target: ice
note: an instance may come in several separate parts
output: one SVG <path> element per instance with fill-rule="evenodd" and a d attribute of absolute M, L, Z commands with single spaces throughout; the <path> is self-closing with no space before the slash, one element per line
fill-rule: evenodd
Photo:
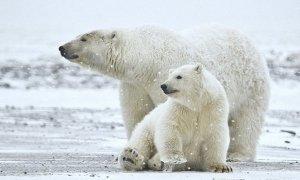
<path fill-rule="evenodd" d="M 0 89 L 1 96 L 0 97 L 0 107 L 9 106 L 26 107 L 30 106 L 45 107 L 55 107 L 78 108 L 82 108 L 101 109 L 110 108 L 114 109 L 115 108 L 119 109 L 118 97 L 118 93 L 116 89 L 111 89 L 91 90 L 93 89 L 79 90 L 75 91 L 70 89 L 43 89 L 26 91 L 17 89 L 13 90 Z"/>

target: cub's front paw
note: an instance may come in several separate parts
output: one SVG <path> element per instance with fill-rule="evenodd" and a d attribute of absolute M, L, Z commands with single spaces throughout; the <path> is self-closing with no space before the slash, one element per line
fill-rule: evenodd
<path fill-rule="evenodd" d="M 140 155 L 136 149 L 128 147 L 129 148 L 125 148 L 121 153 L 118 158 L 119 164 L 121 168 L 126 170 L 131 171 L 141 170 L 145 167 L 144 158 L 142 155 Z"/>
<path fill-rule="evenodd" d="M 165 162 L 163 163 L 172 164 L 182 164 L 187 162 L 187 160 L 184 156 L 183 154 L 169 154 L 161 157 L 161 161 Z"/>
<path fill-rule="evenodd" d="M 217 172 L 221 173 L 222 171 L 222 173 L 226 172 L 227 173 L 232 172 L 232 170 L 231 166 L 228 165 L 223 163 L 217 163 L 210 165 L 208 168 L 209 171 L 213 172 Z"/>
<path fill-rule="evenodd" d="M 161 171 L 163 168 L 163 163 L 162 163 L 158 154 L 158 153 L 156 154 L 149 160 L 147 164 L 148 164 L 148 168 L 152 170 L 159 171 Z"/>

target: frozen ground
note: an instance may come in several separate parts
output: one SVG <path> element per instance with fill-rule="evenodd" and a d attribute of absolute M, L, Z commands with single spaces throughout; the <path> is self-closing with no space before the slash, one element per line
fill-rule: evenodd
<path fill-rule="evenodd" d="M 142 1 L 134 0 L 126 1 L 114 0 L 110 1 L 50 0 L 32 0 L 28 1 L 2 0 L 0 4 L 0 179 L 113 179 L 188 179 L 299 179 L 300 175 L 300 39 L 300 1 L 294 0 L 281 1 L 275 0 L 270 5 L 268 1 L 231 0 L 226 3 L 222 1 L 194 0 L 188 2 L 179 0 L 153 1 Z M 115 157 L 126 142 L 125 132 L 121 117 L 118 96 L 118 82 L 112 79 L 79 67 L 66 61 L 59 56 L 57 48 L 62 43 L 83 32 L 93 29 L 114 26 L 134 26 L 142 24 L 160 24 L 178 30 L 209 22 L 215 22 L 238 28 L 249 36 L 255 43 L 268 63 L 272 80 L 272 95 L 266 123 L 259 144 L 257 161 L 252 163 L 231 163 L 235 173 L 227 174 L 217 174 L 197 172 L 165 173 L 144 172 L 136 173 L 123 172 L 118 168 Z"/>

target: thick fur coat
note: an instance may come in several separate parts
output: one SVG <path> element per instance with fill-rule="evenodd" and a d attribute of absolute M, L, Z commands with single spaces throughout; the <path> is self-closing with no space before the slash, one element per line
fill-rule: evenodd
<path fill-rule="evenodd" d="M 158 88 L 168 76 L 168 70 L 186 64 L 201 62 L 208 71 L 209 71 L 220 81 L 226 92 L 229 102 L 229 116 L 228 121 L 230 128 L 230 143 L 228 156 L 228 160 L 239 161 L 255 160 L 256 148 L 268 106 L 270 90 L 269 87 L 269 76 L 265 61 L 262 60 L 258 52 L 247 38 L 234 30 L 214 26 L 206 27 L 202 27 L 179 33 L 160 27 L 146 26 L 129 29 L 99 30 L 84 34 L 80 36 L 76 39 L 60 47 L 61 54 L 67 59 L 76 63 L 120 80 L 120 98 L 123 118 L 127 133 L 129 139 L 134 128 L 144 117 L 147 114 L 159 104 L 165 102 L 168 97 Z"/>

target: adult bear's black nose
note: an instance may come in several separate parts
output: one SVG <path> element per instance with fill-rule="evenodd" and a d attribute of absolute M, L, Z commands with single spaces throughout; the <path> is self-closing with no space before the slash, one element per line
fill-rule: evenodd
<path fill-rule="evenodd" d="M 68 54 L 66 50 L 63 46 L 60 46 L 59 49 L 61 56 L 66 57 L 64 58 L 68 58 Z"/>
<path fill-rule="evenodd" d="M 161 87 L 161 89 L 165 91 L 167 89 L 167 85 L 166 84 L 162 84 Z"/>
<path fill-rule="evenodd" d="M 61 55 L 65 58 L 69 60 L 78 58 L 79 56 L 76 54 L 72 52 L 69 52 L 71 51 L 67 49 L 63 46 L 60 46 L 59 49 Z"/>
<path fill-rule="evenodd" d="M 62 54 L 65 50 L 66 49 L 62 46 L 61 47 L 60 45 L 59 50 Z"/>

